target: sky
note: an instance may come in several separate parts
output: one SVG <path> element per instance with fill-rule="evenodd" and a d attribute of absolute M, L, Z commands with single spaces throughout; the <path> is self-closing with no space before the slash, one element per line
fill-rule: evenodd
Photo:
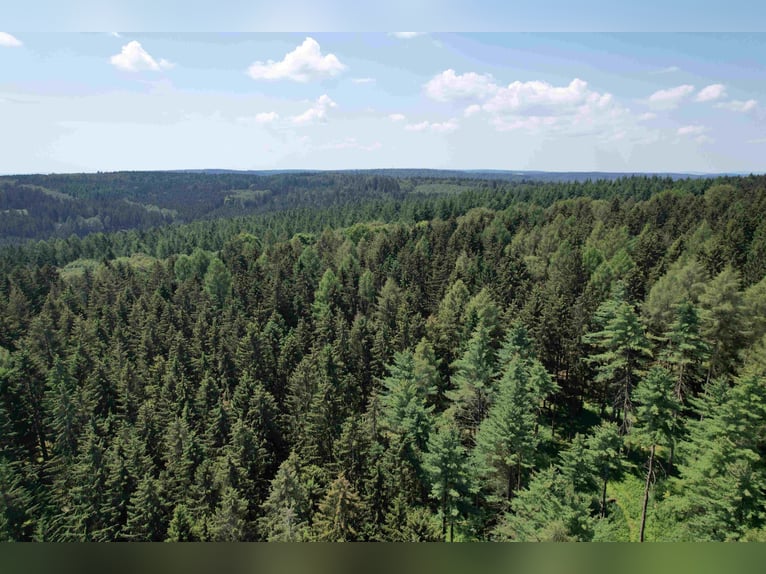
<path fill-rule="evenodd" d="M 14 31 L 0 33 L 0 173 L 26 173 L 217 168 L 230 169 L 326 169 L 415 168 L 649 172 L 765 172 L 766 151 L 766 33 L 514 32 L 449 33 L 329 32 L 276 33 L 254 32 L 24 32 L 24 22 L 16 18 Z M 80 29 L 103 26 L 98 19 Z"/>

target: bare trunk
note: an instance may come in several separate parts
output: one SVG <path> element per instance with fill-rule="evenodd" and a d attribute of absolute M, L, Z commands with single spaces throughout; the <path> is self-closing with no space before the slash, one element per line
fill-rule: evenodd
<path fill-rule="evenodd" d="M 606 514 L 606 495 L 608 479 L 608 474 L 604 479 L 603 487 L 602 491 L 601 506 L 600 518 L 605 518 Z"/>
<path fill-rule="evenodd" d="M 446 539 L 446 523 L 447 519 L 446 510 L 446 491 L 442 498 L 442 539 Z"/>
<path fill-rule="evenodd" d="M 649 491 L 653 469 L 654 458 L 656 445 L 653 444 L 650 451 L 649 461 L 644 493 L 640 532 L 640 542 L 644 542 L 645 528 L 647 507 L 648 505 Z"/>

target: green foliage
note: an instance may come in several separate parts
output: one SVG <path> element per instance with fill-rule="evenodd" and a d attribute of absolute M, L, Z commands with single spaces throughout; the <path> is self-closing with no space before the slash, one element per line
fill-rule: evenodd
<path fill-rule="evenodd" d="M 0 539 L 63 541 L 160 540 L 378 540 L 406 541 L 514 539 L 627 540 L 713 540 L 759 540 L 766 527 L 766 432 L 764 299 L 766 180 L 764 176 L 701 178 L 563 176 L 381 170 L 368 173 L 132 173 L 0 177 Z"/>

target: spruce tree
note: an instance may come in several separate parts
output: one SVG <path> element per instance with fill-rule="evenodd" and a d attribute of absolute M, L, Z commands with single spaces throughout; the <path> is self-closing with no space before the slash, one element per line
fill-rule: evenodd
<path fill-rule="evenodd" d="M 639 406 L 636 411 L 636 421 L 631 434 L 632 438 L 641 446 L 649 449 L 649 454 L 643 499 L 640 531 L 639 538 L 640 542 L 644 541 L 647 510 L 650 488 L 654 478 L 654 469 L 657 446 L 672 446 L 676 436 L 677 415 L 680 409 L 680 404 L 675 397 L 673 378 L 668 371 L 660 367 L 653 367 L 641 381 L 635 390 L 634 397 Z"/>

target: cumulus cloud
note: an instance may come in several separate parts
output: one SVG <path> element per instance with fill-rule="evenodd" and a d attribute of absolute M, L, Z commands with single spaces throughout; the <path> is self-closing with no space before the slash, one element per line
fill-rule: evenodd
<path fill-rule="evenodd" d="M 317 99 L 313 106 L 301 114 L 292 117 L 292 122 L 297 125 L 304 125 L 320 121 L 325 121 L 329 109 L 337 107 L 337 104 L 328 96 L 324 94 Z"/>
<path fill-rule="evenodd" d="M 275 121 L 279 118 L 279 113 L 272 111 L 270 112 L 262 112 L 255 115 L 255 121 L 260 124 L 271 123 Z"/>
<path fill-rule="evenodd" d="M 392 32 L 391 35 L 397 38 L 402 39 L 411 39 L 426 33 L 422 32 Z"/>
<path fill-rule="evenodd" d="M 477 104 L 472 104 L 465 108 L 464 112 L 464 116 L 466 117 L 470 117 L 475 115 L 481 111 L 481 106 Z"/>
<path fill-rule="evenodd" d="M 727 102 L 723 102 L 716 104 L 716 107 L 744 113 L 752 111 L 756 109 L 758 105 L 757 101 L 753 99 L 746 100 L 748 101 L 732 100 Z"/>
<path fill-rule="evenodd" d="M 287 54 L 279 61 L 268 60 L 268 62 L 257 61 L 249 67 L 248 72 L 251 78 L 258 80 L 277 80 L 288 79 L 298 82 L 304 82 L 336 76 L 347 68 L 334 54 L 322 55 L 321 48 L 318 42 L 311 37 L 307 37 L 302 44 Z"/>
<path fill-rule="evenodd" d="M 485 98 L 496 91 L 497 87 L 492 76 L 488 74 L 479 74 L 471 72 L 463 74 L 458 74 L 452 69 L 448 69 L 437 75 L 425 84 L 425 92 L 432 99 L 443 102 L 462 99 Z"/>
<path fill-rule="evenodd" d="M 651 112 L 647 112 L 640 115 L 639 115 L 638 119 L 642 121 L 647 121 L 651 120 L 656 119 L 657 115 L 656 113 Z"/>
<path fill-rule="evenodd" d="M 709 129 L 704 126 L 698 125 L 689 125 L 678 128 L 677 133 L 680 136 L 695 135 L 699 135 L 704 133 Z"/>
<path fill-rule="evenodd" d="M 418 123 L 405 125 L 405 130 L 409 131 L 418 132 L 428 131 L 436 133 L 449 133 L 458 129 L 459 125 L 456 119 L 453 118 L 445 122 L 435 122 L 423 121 Z"/>
<path fill-rule="evenodd" d="M 4 32 L 0 32 L 0 47 L 19 47 L 23 45 L 22 42 L 12 35 L 8 33 Z"/>
<path fill-rule="evenodd" d="M 663 109 L 671 109 L 675 108 L 688 96 L 695 90 L 693 85 L 684 84 L 676 87 L 664 90 L 659 90 L 650 95 L 648 99 L 648 104 L 654 108 Z"/>
<path fill-rule="evenodd" d="M 587 107 L 594 106 L 604 108 L 611 103 L 613 97 L 609 94 L 601 94 L 589 90 L 585 81 L 575 78 L 566 86 L 557 87 L 543 81 L 514 82 L 496 92 L 483 106 L 485 110 L 495 113 L 523 113 L 527 115 L 552 116 L 570 114 L 583 106 Z"/>
<path fill-rule="evenodd" d="M 123 46 L 120 53 L 112 56 L 110 60 L 113 65 L 120 70 L 132 72 L 147 71 L 157 71 L 172 68 L 173 64 L 165 59 L 155 60 L 142 46 L 138 41 L 131 41 Z"/>
<path fill-rule="evenodd" d="M 389 114 L 388 118 L 392 121 L 397 122 L 404 121 L 406 118 L 406 116 L 400 113 L 391 113 L 393 114 Z"/>
<path fill-rule="evenodd" d="M 726 87 L 722 84 L 713 84 L 707 86 L 701 90 L 699 92 L 695 98 L 695 101 L 700 102 L 714 101 L 723 97 L 726 95 Z"/>

